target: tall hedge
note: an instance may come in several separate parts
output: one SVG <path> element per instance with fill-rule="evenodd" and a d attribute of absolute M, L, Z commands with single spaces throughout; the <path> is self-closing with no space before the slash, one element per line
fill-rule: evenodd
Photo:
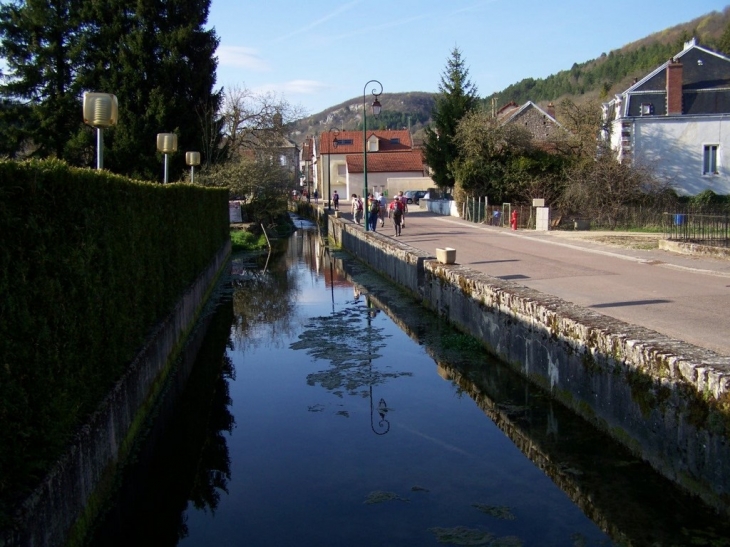
<path fill-rule="evenodd" d="M 197 277 L 229 235 L 227 191 L 180 184 L 165 185 L 135 181 L 104 172 L 72 168 L 59 161 L 21 162 L 0 161 L 0 529 L 9 508 L 25 495 L 60 454 L 80 423 L 96 406 L 123 371 L 153 325 L 170 311 L 182 291 Z"/>

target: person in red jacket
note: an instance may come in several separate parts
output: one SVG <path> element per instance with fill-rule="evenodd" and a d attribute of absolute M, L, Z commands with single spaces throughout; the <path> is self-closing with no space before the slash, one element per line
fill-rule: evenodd
<path fill-rule="evenodd" d="M 401 233 L 401 226 L 403 218 L 404 210 L 404 205 L 397 195 L 393 200 L 388 207 L 388 217 L 392 218 L 395 230 L 395 235 L 400 237 Z"/>

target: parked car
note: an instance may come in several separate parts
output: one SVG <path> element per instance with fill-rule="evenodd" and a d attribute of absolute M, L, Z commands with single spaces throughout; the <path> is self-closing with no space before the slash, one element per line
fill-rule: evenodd
<path fill-rule="evenodd" d="M 414 203 L 418 204 L 420 199 L 426 194 L 426 191 L 418 190 L 419 191 L 414 190 L 404 191 L 404 195 L 407 199 L 407 203 L 410 204 Z"/>

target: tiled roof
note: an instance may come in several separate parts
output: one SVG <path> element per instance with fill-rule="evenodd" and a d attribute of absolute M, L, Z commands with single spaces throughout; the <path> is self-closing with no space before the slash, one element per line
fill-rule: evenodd
<path fill-rule="evenodd" d="M 414 172 L 422 174 L 424 170 L 424 158 L 421 150 L 411 150 L 403 152 L 368 152 L 368 172 Z M 363 173 L 363 153 L 358 154 L 350 154 L 346 155 L 347 169 L 349 173 Z"/>
<path fill-rule="evenodd" d="M 321 154 L 351 154 L 359 152 L 363 153 L 363 131 L 341 131 L 337 134 L 331 131 L 320 134 L 319 141 L 319 149 Z M 412 142 L 409 130 L 368 130 L 367 135 L 368 140 L 373 134 L 379 138 L 379 148 L 380 152 L 393 151 L 404 151 L 412 149 Z M 336 136 L 339 141 L 351 141 L 351 144 L 340 144 L 336 147 L 332 144 Z"/>

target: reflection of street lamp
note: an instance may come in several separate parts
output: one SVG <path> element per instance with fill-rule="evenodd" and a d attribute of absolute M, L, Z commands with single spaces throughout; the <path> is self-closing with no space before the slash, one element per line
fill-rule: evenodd
<path fill-rule="evenodd" d="M 390 430 L 390 423 L 385 417 L 388 411 L 387 404 L 383 398 L 380 399 L 377 409 L 380 419 L 378 422 L 379 431 L 375 426 L 374 419 L 374 412 L 372 388 L 373 382 L 372 366 L 371 347 L 370 349 L 371 335 L 372 319 L 379 311 L 373 304 L 369 295 L 366 295 L 367 318 L 368 332 L 367 341 L 368 339 L 368 358 L 370 371 L 369 378 L 369 387 L 370 409 L 371 427 L 372 431 L 378 435 L 384 435 Z"/>
<path fill-rule="evenodd" d="M 177 135 L 173 133 L 161 133 L 157 135 L 157 150 L 164 154 L 164 183 L 168 183 L 168 155 L 177 151 Z"/>
<path fill-rule="evenodd" d="M 368 201 L 367 166 L 367 152 L 366 111 L 365 98 L 367 86 L 372 83 L 379 85 L 380 92 L 376 93 L 377 88 L 373 88 L 372 93 L 375 98 L 372 104 L 373 114 L 376 118 L 380 113 L 381 109 L 381 105 L 378 99 L 379 95 L 383 93 L 383 86 L 378 80 L 370 80 L 365 85 L 363 91 L 363 145 L 364 149 L 363 160 L 364 186 L 364 199 L 367 206 Z M 368 220 L 366 215 L 365 231 L 368 231 Z"/>
<path fill-rule="evenodd" d="M 116 125 L 118 118 L 118 106 L 117 97 L 112 94 L 85 92 L 83 96 L 83 122 L 97 128 L 97 170 L 103 169 L 103 128 Z"/>
<path fill-rule="evenodd" d="M 331 151 L 328 150 L 327 160 L 328 188 L 328 211 L 331 212 L 331 190 L 330 179 L 331 175 L 330 164 L 330 159 Z M 335 129 L 330 132 L 334 134 L 334 138 L 332 144 L 333 148 L 336 149 L 339 142 L 338 140 L 339 130 Z"/>
<path fill-rule="evenodd" d="M 191 183 L 194 183 L 194 167 L 200 164 L 200 152 L 186 152 L 186 164 L 190 166 L 191 170 Z"/>

